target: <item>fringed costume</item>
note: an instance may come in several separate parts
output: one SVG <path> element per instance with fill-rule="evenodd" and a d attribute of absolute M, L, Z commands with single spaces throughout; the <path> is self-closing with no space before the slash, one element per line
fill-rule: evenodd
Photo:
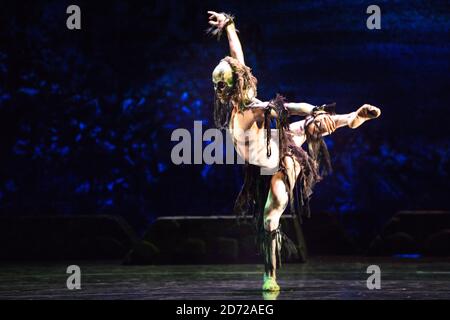
<path fill-rule="evenodd" d="M 331 166 L 329 154 L 326 145 L 321 136 L 314 136 L 307 133 L 308 153 L 302 148 L 295 145 L 292 139 L 293 134 L 289 129 L 288 112 L 284 106 L 285 100 L 282 96 L 278 95 L 275 99 L 270 102 L 265 113 L 265 127 L 267 131 L 267 156 L 270 156 L 271 122 L 270 110 L 273 109 L 277 112 L 276 127 L 279 133 L 279 147 L 280 151 L 279 170 L 284 173 L 284 182 L 288 189 L 290 213 L 296 216 L 301 224 L 303 217 L 311 217 L 309 203 L 313 190 L 314 185 L 326 175 L 331 172 Z M 264 258 L 266 274 L 273 268 L 278 269 L 281 265 L 281 249 L 284 256 L 297 256 L 297 250 L 295 244 L 279 228 L 270 232 L 264 229 L 264 208 L 268 195 L 272 176 L 261 175 L 259 166 L 244 164 L 244 182 L 235 203 L 234 211 L 239 217 L 251 215 L 254 219 L 258 232 L 257 243 Z M 300 164 L 301 168 L 296 181 L 295 186 L 291 187 L 283 160 L 286 156 L 293 158 Z M 305 124 L 309 125 L 314 119 L 316 115 L 324 112 L 334 113 L 334 104 L 317 107 L 314 114 L 306 119 Z"/>

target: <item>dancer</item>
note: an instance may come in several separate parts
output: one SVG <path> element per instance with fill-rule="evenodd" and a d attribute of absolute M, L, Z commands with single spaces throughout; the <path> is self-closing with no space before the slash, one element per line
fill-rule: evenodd
<path fill-rule="evenodd" d="M 292 213 L 296 213 L 299 218 L 303 215 L 309 216 L 309 202 L 313 186 L 331 170 L 329 155 L 322 137 L 332 133 L 338 128 L 347 126 L 354 129 L 370 119 L 377 118 L 381 113 L 380 109 L 368 104 L 363 105 L 356 111 L 348 114 L 338 115 L 334 113 L 334 104 L 330 105 L 314 106 L 307 103 L 287 103 L 283 97 L 279 95 L 273 100 L 266 102 L 257 99 L 257 79 L 252 75 L 251 70 L 245 63 L 242 47 L 231 15 L 208 11 L 210 28 L 209 32 L 219 38 L 226 31 L 230 49 L 230 55 L 221 60 L 212 73 L 215 94 L 214 119 L 216 127 L 229 130 L 234 142 L 236 151 L 246 161 L 244 184 L 235 203 L 235 213 L 246 214 L 251 212 L 256 219 L 258 228 L 258 243 L 264 259 L 265 270 L 262 289 L 266 291 L 280 291 L 276 278 L 276 271 L 281 265 L 281 249 L 283 244 L 288 253 L 295 252 L 295 245 L 280 231 L 279 219 L 289 204 Z M 305 120 L 288 123 L 289 115 L 306 116 Z M 308 142 L 308 153 L 302 149 L 303 142 Z M 271 130 L 272 118 L 276 123 L 276 130 Z"/>

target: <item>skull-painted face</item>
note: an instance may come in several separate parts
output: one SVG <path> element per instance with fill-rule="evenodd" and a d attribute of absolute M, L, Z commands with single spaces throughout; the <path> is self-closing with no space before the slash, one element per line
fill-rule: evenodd
<path fill-rule="evenodd" d="M 214 119 L 217 128 L 225 128 L 229 121 L 233 108 L 238 108 L 242 111 L 256 96 L 256 90 L 257 80 L 251 73 L 251 69 L 232 57 L 226 57 L 217 65 L 212 74 L 212 79 L 214 86 L 215 93 L 214 104 Z"/>
<path fill-rule="evenodd" d="M 214 85 L 214 89 L 218 98 L 220 99 L 222 103 L 225 103 L 226 98 L 231 92 L 233 88 L 234 83 L 233 76 L 233 71 L 230 65 L 225 61 L 221 61 L 214 70 L 212 74 L 212 80 Z"/>

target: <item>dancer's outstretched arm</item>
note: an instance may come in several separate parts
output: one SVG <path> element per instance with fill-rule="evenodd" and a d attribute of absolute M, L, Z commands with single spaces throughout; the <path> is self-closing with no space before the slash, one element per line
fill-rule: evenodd
<path fill-rule="evenodd" d="M 310 115 L 315 107 L 315 106 L 304 102 L 296 103 L 288 102 L 290 103 L 284 103 L 284 105 L 287 109 L 288 110 L 290 115 L 294 115 L 305 116 Z M 264 102 L 254 98 L 254 102 L 249 106 L 255 108 L 260 108 L 264 109 L 268 106 L 269 102 L 266 101 Z M 273 116 L 276 116 L 276 113 L 274 113 Z"/>
<path fill-rule="evenodd" d="M 217 29 L 222 30 L 225 28 L 229 44 L 230 51 L 230 55 L 244 65 L 245 65 L 244 55 L 241 43 L 237 34 L 235 26 L 233 22 L 226 15 L 222 13 L 218 13 L 214 11 L 208 11 L 209 17 L 209 24 Z M 289 110 L 290 115 L 296 115 L 305 116 L 311 114 L 315 106 L 310 104 L 301 102 L 302 103 L 285 103 L 285 107 Z M 257 99 L 252 105 L 252 107 L 257 108 L 265 108 L 269 102 L 263 102 Z M 276 116 L 275 112 L 272 116 Z"/>
<path fill-rule="evenodd" d="M 303 102 L 299 102 L 301 103 L 285 103 L 284 105 L 288 110 L 291 115 L 296 115 L 303 116 L 310 115 L 315 107 L 316 106 Z"/>
<path fill-rule="evenodd" d="M 225 28 L 229 44 L 231 57 L 237 59 L 241 64 L 245 65 L 244 56 L 241 43 L 237 34 L 235 26 L 232 20 L 223 13 L 219 13 L 212 11 L 208 11 L 209 16 L 209 24 L 212 26 L 217 28 L 221 30 Z"/>

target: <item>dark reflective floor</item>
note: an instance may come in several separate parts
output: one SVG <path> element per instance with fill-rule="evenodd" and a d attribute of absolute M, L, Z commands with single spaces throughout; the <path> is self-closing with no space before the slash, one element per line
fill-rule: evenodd
<path fill-rule="evenodd" d="M 41 263 L 1 264 L 0 269 L 0 299 L 264 299 L 443 299 L 450 299 L 450 259 L 400 259 L 345 257 L 312 257 L 307 264 L 285 264 L 279 274 L 279 283 L 283 291 L 277 296 L 263 296 L 261 291 L 262 265 L 219 265 L 197 266 L 123 266 L 118 263 L 107 262 L 103 263 L 81 262 L 77 263 L 81 269 L 81 290 L 68 290 L 66 286 L 67 277 L 66 270 L 67 266 L 74 263 Z M 381 290 L 368 290 L 366 284 L 369 275 L 365 271 L 369 265 L 378 265 L 381 269 Z"/>

